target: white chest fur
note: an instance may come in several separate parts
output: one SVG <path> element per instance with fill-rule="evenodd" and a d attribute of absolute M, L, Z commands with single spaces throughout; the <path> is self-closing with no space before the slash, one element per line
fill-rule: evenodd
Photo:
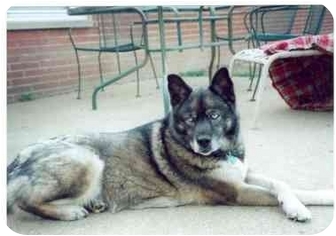
<path fill-rule="evenodd" d="M 236 183 L 243 182 L 245 179 L 247 172 L 248 168 L 246 163 L 241 162 L 238 158 L 233 159 L 235 160 L 230 160 L 220 161 L 219 166 L 219 167 L 213 170 L 213 171 L 209 173 L 209 176 L 215 179 L 227 182 Z"/>

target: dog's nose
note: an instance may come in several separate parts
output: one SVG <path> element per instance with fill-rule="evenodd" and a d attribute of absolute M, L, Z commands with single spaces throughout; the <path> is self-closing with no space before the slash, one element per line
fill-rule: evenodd
<path fill-rule="evenodd" d="M 197 140 L 198 145 L 203 148 L 208 148 L 211 142 L 211 138 L 209 137 L 198 137 Z"/>

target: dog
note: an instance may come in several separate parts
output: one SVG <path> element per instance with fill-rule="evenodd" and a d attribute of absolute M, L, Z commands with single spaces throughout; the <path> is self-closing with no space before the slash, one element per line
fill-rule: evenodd
<path fill-rule="evenodd" d="M 204 204 L 211 205 L 225 204 L 229 205 L 272 206 L 280 205 L 287 217 L 297 221 L 306 221 L 311 219 L 311 213 L 303 204 L 333 205 L 333 191 L 295 191 L 283 182 L 269 178 L 251 171 L 246 164 L 244 146 L 241 134 L 233 83 L 225 67 L 218 70 L 207 88 L 192 89 L 178 75 L 170 74 L 167 78 L 171 110 L 165 118 L 137 127 L 131 130 L 117 133 L 97 133 L 67 136 L 60 136 L 33 144 L 22 150 L 15 159 L 7 168 L 7 208 L 9 213 L 16 207 L 44 218 L 70 221 L 84 218 L 90 213 L 99 213 L 108 210 L 113 213 L 126 209 L 154 208 Z"/>

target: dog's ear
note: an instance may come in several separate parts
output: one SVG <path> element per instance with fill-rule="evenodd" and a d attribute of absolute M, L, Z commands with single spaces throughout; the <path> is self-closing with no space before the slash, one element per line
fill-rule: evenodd
<path fill-rule="evenodd" d="M 168 77 L 168 89 L 169 91 L 171 104 L 173 107 L 179 104 L 188 98 L 191 92 L 192 92 L 192 88 L 183 81 L 182 78 L 175 74 L 169 74 Z"/>
<path fill-rule="evenodd" d="M 227 68 L 223 67 L 218 70 L 215 74 L 209 87 L 209 89 L 224 99 L 234 104 L 235 104 L 235 99 L 234 88 L 233 83 L 229 75 Z"/>

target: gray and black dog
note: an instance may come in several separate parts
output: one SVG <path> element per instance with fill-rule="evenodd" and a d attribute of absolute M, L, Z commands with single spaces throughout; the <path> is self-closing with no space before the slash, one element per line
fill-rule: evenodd
<path fill-rule="evenodd" d="M 293 191 L 287 184 L 255 173 L 249 170 L 244 159 L 244 147 L 241 136 L 233 83 L 226 68 L 221 68 L 215 74 L 208 88 L 191 89 L 178 75 L 168 75 L 168 87 L 172 111 L 164 118 L 125 132 L 115 133 L 101 133 L 58 137 L 30 145 L 19 153 L 17 157 L 7 168 L 7 205 L 8 211 L 16 206 L 26 211 L 45 218 L 63 220 L 77 220 L 87 216 L 91 212 L 96 213 L 106 211 L 117 212 L 124 209 L 139 209 L 153 207 L 167 207 L 191 204 L 281 205 L 288 218 L 303 221 L 311 219 L 311 213 L 303 204 L 333 205 L 333 191 Z"/>

